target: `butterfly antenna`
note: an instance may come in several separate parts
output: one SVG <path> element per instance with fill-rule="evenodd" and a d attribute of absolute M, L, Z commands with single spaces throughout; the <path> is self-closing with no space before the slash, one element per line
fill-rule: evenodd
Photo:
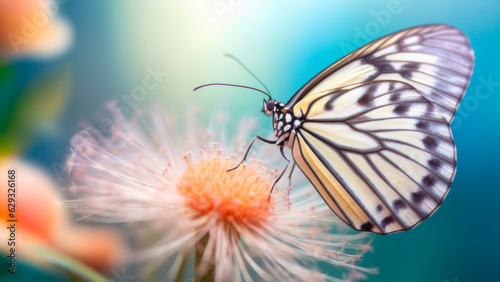
<path fill-rule="evenodd" d="M 227 53 L 226 52 L 225 56 L 228 57 L 236 62 L 261 84 L 267 92 L 268 93 L 270 94 L 270 92 L 268 89 L 260 79 L 252 72 L 237 58 L 234 55 Z"/>
<path fill-rule="evenodd" d="M 207 84 L 199 86 L 193 89 L 193 91 L 197 91 L 198 89 L 203 88 L 209 86 L 228 86 L 244 88 L 253 90 L 258 91 L 264 94 L 270 98 L 268 99 L 272 99 L 270 95 L 264 91 L 263 91 L 259 89 L 247 86 L 234 84 L 218 83 L 210 83 L 212 84 Z"/>

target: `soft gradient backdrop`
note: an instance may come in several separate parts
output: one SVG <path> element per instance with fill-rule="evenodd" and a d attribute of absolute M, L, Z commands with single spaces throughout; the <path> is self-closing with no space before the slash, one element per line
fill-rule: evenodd
<path fill-rule="evenodd" d="M 43 166 L 57 179 L 61 176 L 60 168 L 68 151 L 67 147 L 72 134 L 77 131 L 79 121 L 91 119 L 101 114 L 104 103 L 116 98 L 122 106 L 134 109 L 159 100 L 182 121 L 188 113 L 190 104 L 200 105 L 207 120 L 214 111 L 226 110 L 232 119 L 242 116 L 257 116 L 261 125 L 260 133 L 267 134 L 271 131 L 271 121 L 261 114 L 262 96 L 255 92 L 229 88 L 208 88 L 195 94 L 191 89 L 202 84 L 216 82 L 236 83 L 262 88 L 252 77 L 233 61 L 224 57 L 225 52 L 234 54 L 263 81 L 276 99 L 286 101 L 305 83 L 319 71 L 356 48 L 383 35 L 412 26 L 431 23 L 443 23 L 457 27 L 469 36 L 476 55 L 476 65 L 469 88 L 452 126 L 458 152 L 458 171 L 450 193 L 440 209 L 429 219 L 411 231 L 387 236 L 375 236 L 374 244 L 375 252 L 365 256 L 363 265 L 380 267 L 380 275 L 369 277 L 369 281 L 500 281 L 500 191 L 499 187 L 500 133 L 500 1 L 409 1 L 260 1 L 238 0 L 134 1 L 60 0 L 60 13 L 73 24 L 74 42 L 68 53 L 56 59 L 14 61 L 12 65 L 13 76 L 2 94 L 1 116 L 8 118 L 5 113 L 18 97 L 18 90 L 27 87 L 28 82 L 57 72 L 64 67 L 71 76 L 71 85 L 63 110 L 54 123 L 36 133 L 22 152 L 25 157 Z M 156 72 L 156 84 L 144 85 L 144 78 Z"/>

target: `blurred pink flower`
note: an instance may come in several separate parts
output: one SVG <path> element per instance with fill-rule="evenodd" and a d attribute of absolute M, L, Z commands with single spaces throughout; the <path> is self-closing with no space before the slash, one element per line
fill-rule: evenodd
<path fill-rule="evenodd" d="M 71 224 L 65 209 L 57 204 L 60 199 L 55 187 L 55 183 L 42 171 L 36 167 L 14 158 L 5 158 L 0 161 L 0 203 L 2 203 L 0 210 L 0 219 L 4 222 L 9 219 L 16 219 L 16 242 L 23 247 L 9 246 L 5 243 L 0 244 L 0 250 L 8 253 L 11 247 L 15 247 L 17 259 L 28 260 L 43 266 L 51 266 L 36 249 L 37 246 L 47 247 L 58 252 L 66 254 L 96 270 L 103 272 L 120 264 L 127 252 L 123 238 L 118 232 L 110 228 L 79 226 Z M 15 192 L 15 217 L 10 217 L 7 207 L 8 199 L 8 170 L 15 170 L 16 183 Z M 0 229 L 0 242 L 6 242 L 10 235 L 10 231 L 4 227 Z"/>
<path fill-rule="evenodd" d="M 72 29 L 69 23 L 65 19 L 58 15 L 59 4 L 53 0 L 0 0 L 0 57 L 5 60 L 20 57 L 33 57 L 44 58 L 56 56 L 66 51 L 72 43 Z"/>
<path fill-rule="evenodd" d="M 244 118 L 239 125 L 238 138 L 226 141 L 227 129 L 223 118 L 215 118 L 210 130 L 206 130 L 193 121 L 194 111 L 189 111 L 187 134 L 174 128 L 171 121 L 157 113 L 141 115 L 127 120 L 112 106 L 115 121 L 113 125 L 105 128 L 111 135 L 107 137 L 98 129 L 90 127 L 75 135 L 72 141 L 73 152 L 68 158 L 67 168 L 71 171 L 78 198 L 68 203 L 80 213 L 100 221 L 111 222 L 148 222 L 156 226 L 161 238 L 157 245 L 143 252 L 134 252 L 137 258 L 163 258 L 169 270 L 166 279 L 170 281 L 182 270 L 187 256 L 195 254 L 195 281 L 209 275 L 216 281 L 283 281 L 308 280 L 341 281 L 327 273 L 322 273 L 316 264 L 322 263 L 350 271 L 350 276 L 345 276 L 346 281 L 363 277 L 365 273 L 374 273 L 377 269 L 368 269 L 355 265 L 369 248 L 369 244 L 353 243 L 364 238 L 364 234 L 346 234 L 342 223 L 332 212 L 300 173 L 295 173 L 295 189 L 276 189 L 268 203 L 269 190 L 279 169 L 269 169 L 267 164 L 284 164 L 273 146 L 256 147 L 254 156 L 236 170 L 227 173 L 241 158 L 241 151 L 250 139 L 253 121 Z M 211 140 L 221 141 L 214 144 Z"/>

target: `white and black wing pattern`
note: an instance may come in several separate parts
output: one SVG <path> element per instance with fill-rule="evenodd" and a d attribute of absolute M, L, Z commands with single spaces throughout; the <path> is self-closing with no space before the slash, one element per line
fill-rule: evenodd
<path fill-rule="evenodd" d="M 310 103 L 326 93 L 341 89 L 345 89 L 364 82 L 375 81 L 393 80 L 407 83 L 413 86 L 424 97 L 433 103 L 437 110 L 442 113 L 448 123 L 450 123 L 467 88 L 471 78 L 474 62 L 474 53 L 466 36 L 459 30 L 446 25 L 424 25 L 403 30 L 383 37 L 366 45 L 351 53 L 325 69 L 302 87 L 287 104 L 287 108 L 292 108 L 295 113 L 305 112 Z"/>
<path fill-rule="evenodd" d="M 412 85 L 399 81 L 375 81 L 332 92 L 312 100 L 303 111 L 304 116 L 293 142 L 292 151 L 295 161 L 333 211 L 348 224 L 358 230 L 384 234 L 411 229 L 434 212 L 439 206 L 448 192 L 456 168 L 455 147 L 448 121 L 435 105 L 418 92 Z"/>

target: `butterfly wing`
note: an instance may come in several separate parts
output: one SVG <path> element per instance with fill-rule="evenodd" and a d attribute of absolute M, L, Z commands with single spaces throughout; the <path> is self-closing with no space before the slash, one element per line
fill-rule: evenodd
<path fill-rule="evenodd" d="M 287 104 L 303 121 L 293 140 L 292 151 L 295 161 L 333 211 L 348 224 L 358 230 L 386 234 L 411 229 L 434 212 L 447 194 L 456 169 L 456 156 L 455 147 L 449 125 L 469 83 L 474 61 L 473 53 L 466 37 L 459 30 L 441 24 L 417 27 L 398 32 L 375 41 L 348 55 L 319 74 L 304 86 Z"/>
<path fill-rule="evenodd" d="M 287 104 L 288 109 L 293 107 L 295 113 L 305 112 L 308 105 L 318 97 L 337 89 L 345 89 L 359 83 L 372 81 L 393 80 L 405 82 L 413 86 L 423 96 L 435 104 L 436 108 L 444 115 L 447 121 L 451 121 L 468 86 L 474 65 L 474 53 L 467 38 L 461 31 L 446 25 L 424 25 L 403 30 L 386 36 L 370 43 L 349 54 L 324 70 L 303 86 L 292 98 Z"/>
<path fill-rule="evenodd" d="M 299 166 L 335 213 L 355 229 L 383 234 L 410 229 L 433 213 L 445 197 L 455 173 L 455 148 L 450 128 L 446 120 L 433 104 L 419 94 L 410 84 L 394 81 L 380 81 L 357 86 L 345 91 L 336 91 L 315 100 L 308 107 L 306 116 L 296 134 L 292 148 L 293 157 Z"/>

